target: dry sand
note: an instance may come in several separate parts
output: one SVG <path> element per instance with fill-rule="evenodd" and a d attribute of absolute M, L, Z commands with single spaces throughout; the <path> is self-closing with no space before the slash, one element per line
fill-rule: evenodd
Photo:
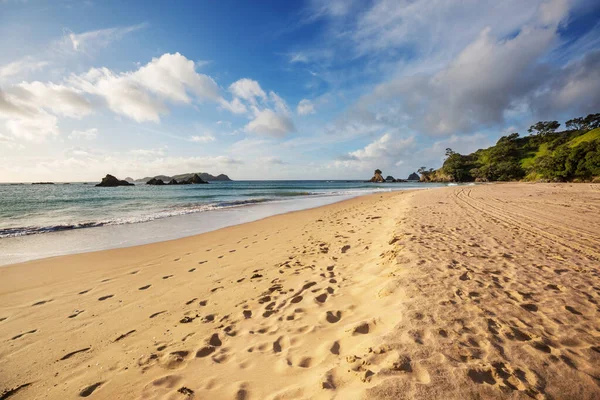
<path fill-rule="evenodd" d="M 461 187 L 367 196 L 311 210 L 296 212 L 185 239 L 137 247 L 53 258 L 0 268 L 0 399 L 186 399 L 355 399 L 359 398 L 412 399 L 600 399 L 600 185 L 505 184 Z"/>

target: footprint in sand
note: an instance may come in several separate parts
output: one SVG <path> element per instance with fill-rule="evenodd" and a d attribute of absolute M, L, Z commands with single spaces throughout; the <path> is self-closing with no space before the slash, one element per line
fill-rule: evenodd
<path fill-rule="evenodd" d="M 206 357 L 214 352 L 215 352 L 215 348 L 211 346 L 206 346 L 197 351 L 196 356 L 198 358 L 202 358 Z"/>
<path fill-rule="evenodd" d="M 87 347 L 87 348 L 82 349 L 71 352 L 62 357 L 59 361 L 61 361 L 66 360 L 79 353 L 90 351 L 91 347 Z"/>
<path fill-rule="evenodd" d="M 326 318 L 327 322 L 332 323 L 336 323 L 340 321 L 342 315 L 341 311 L 337 311 L 333 312 L 332 311 L 328 311 L 326 314 Z"/>
<path fill-rule="evenodd" d="M 92 289 L 88 289 L 83 291 L 82 291 L 77 294 L 82 295 L 87 293 Z"/>
<path fill-rule="evenodd" d="M 154 318 L 159 315 L 167 312 L 166 310 L 164 311 L 162 311 L 154 313 L 149 316 L 149 318 Z"/>
<path fill-rule="evenodd" d="M 73 314 L 68 316 L 68 318 L 73 318 L 77 317 L 77 316 L 85 311 L 86 310 L 75 310 Z"/>
<path fill-rule="evenodd" d="M 191 268 L 191 269 L 187 271 L 189 272 L 193 272 L 197 269 L 195 268 Z"/>
<path fill-rule="evenodd" d="M 185 350 L 178 351 L 172 352 L 165 356 L 165 358 L 163 362 L 165 367 L 168 369 L 176 369 L 182 365 L 186 360 L 190 354 L 190 351 Z"/>
<path fill-rule="evenodd" d="M 137 331 L 136 330 L 132 330 L 126 333 L 121 335 L 114 340 L 114 342 L 117 342 L 123 339 L 124 339 L 133 333 Z"/>
<path fill-rule="evenodd" d="M 323 303 L 326 302 L 328 295 L 325 293 L 324 293 L 316 297 L 315 296 L 315 300 L 319 303 Z"/>
<path fill-rule="evenodd" d="M 210 345 L 216 347 L 218 347 L 222 345 L 222 342 L 219 337 L 217 333 L 215 333 L 209 338 L 208 343 Z"/>
<path fill-rule="evenodd" d="M 174 275 L 166 275 L 168 276 L 163 276 L 162 279 L 167 279 L 173 276 Z"/>
<path fill-rule="evenodd" d="M 151 287 L 151 284 L 149 284 L 144 286 L 143 286 L 138 289 L 139 290 L 145 290 Z"/>
<path fill-rule="evenodd" d="M 303 300 L 303 296 L 297 296 L 293 298 L 289 301 L 294 304 L 301 302 Z"/>
<path fill-rule="evenodd" d="M 582 313 L 578 311 L 578 310 L 571 306 L 565 306 L 565 309 L 572 313 L 573 314 L 578 315 L 582 315 Z"/>
<path fill-rule="evenodd" d="M 52 301 L 52 299 L 48 300 L 45 300 L 34 303 L 32 306 L 36 306 L 45 304 Z"/>
<path fill-rule="evenodd" d="M 35 329 L 17 335 L 12 338 L 11 339 L 11 340 L 15 340 L 20 338 L 26 335 L 35 333 L 36 331 L 37 333 L 37 329 Z"/>
<path fill-rule="evenodd" d="M 33 383 L 25 383 L 27 384 L 23 384 L 11 389 L 9 389 L 1 393 L 0 394 L 0 399 L 4 400 L 9 398 L 16 394 L 22 389 L 23 389 L 31 385 Z"/>
<path fill-rule="evenodd" d="M 111 298 L 115 295 L 110 294 L 112 295 L 101 296 L 103 297 L 98 298 L 98 301 L 103 301 L 107 299 Z"/>
<path fill-rule="evenodd" d="M 80 397 L 87 397 L 89 396 L 105 382 L 98 382 L 96 383 L 91 385 L 82 390 L 79 394 Z"/>
<path fill-rule="evenodd" d="M 538 311 L 538 306 L 534 304 L 530 303 L 526 303 L 519 305 L 524 309 L 531 312 L 535 312 Z"/>

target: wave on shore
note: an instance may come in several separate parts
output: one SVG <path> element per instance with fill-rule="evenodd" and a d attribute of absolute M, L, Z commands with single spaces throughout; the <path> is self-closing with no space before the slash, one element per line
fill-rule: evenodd
<path fill-rule="evenodd" d="M 354 196 L 371 193 L 380 192 L 388 192 L 393 189 L 378 188 L 367 190 L 362 189 L 324 192 L 296 192 L 292 191 L 286 192 L 259 193 L 268 197 L 253 198 L 245 200 L 232 200 L 209 203 L 192 203 L 184 205 L 175 205 L 166 209 L 150 212 L 146 214 L 123 217 L 110 217 L 105 219 L 94 221 L 85 221 L 74 223 L 56 224 L 44 226 L 23 226 L 0 228 L 0 239 L 55 232 L 112 225 L 118 225 L 148 222 L 153 220 L 188 214 L 255 205 L 263 203 L 283 201 L 293 198 L 309 197 Z M 251 192 L 246 196 L 252 196 Z"/>

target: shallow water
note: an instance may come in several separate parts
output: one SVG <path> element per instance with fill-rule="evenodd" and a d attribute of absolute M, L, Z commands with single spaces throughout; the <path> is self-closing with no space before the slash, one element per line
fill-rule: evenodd
<path fill-rule="evenodd" d="M 134 187 L 96 188 L 93 184 L 17 185 L 1 184 L 0 190 L 0 265 L 52 256 L 136 245 L 184 237 L 291 211 L 315 207 L 370 193 L 443 186 L 439 184 L 405 183 L 385 184 L 373 184 L 356 181 L 237 181 L 233 182 L 213 182 L 207 185 L 163 186 L 138 185 Z"/>

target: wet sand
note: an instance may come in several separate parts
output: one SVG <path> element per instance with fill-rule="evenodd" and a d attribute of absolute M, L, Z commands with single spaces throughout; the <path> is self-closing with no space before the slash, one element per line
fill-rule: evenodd
<path fill-rule="evenodd" d="M 370 195 L 314 209 L 281 215 L 192 237 L 148 245 L 52 258 L 0 268 L 0 398 L 5 399 L 289 399 L 472 399 L 600 399 L 600 184 L 497 184 Z"/>

